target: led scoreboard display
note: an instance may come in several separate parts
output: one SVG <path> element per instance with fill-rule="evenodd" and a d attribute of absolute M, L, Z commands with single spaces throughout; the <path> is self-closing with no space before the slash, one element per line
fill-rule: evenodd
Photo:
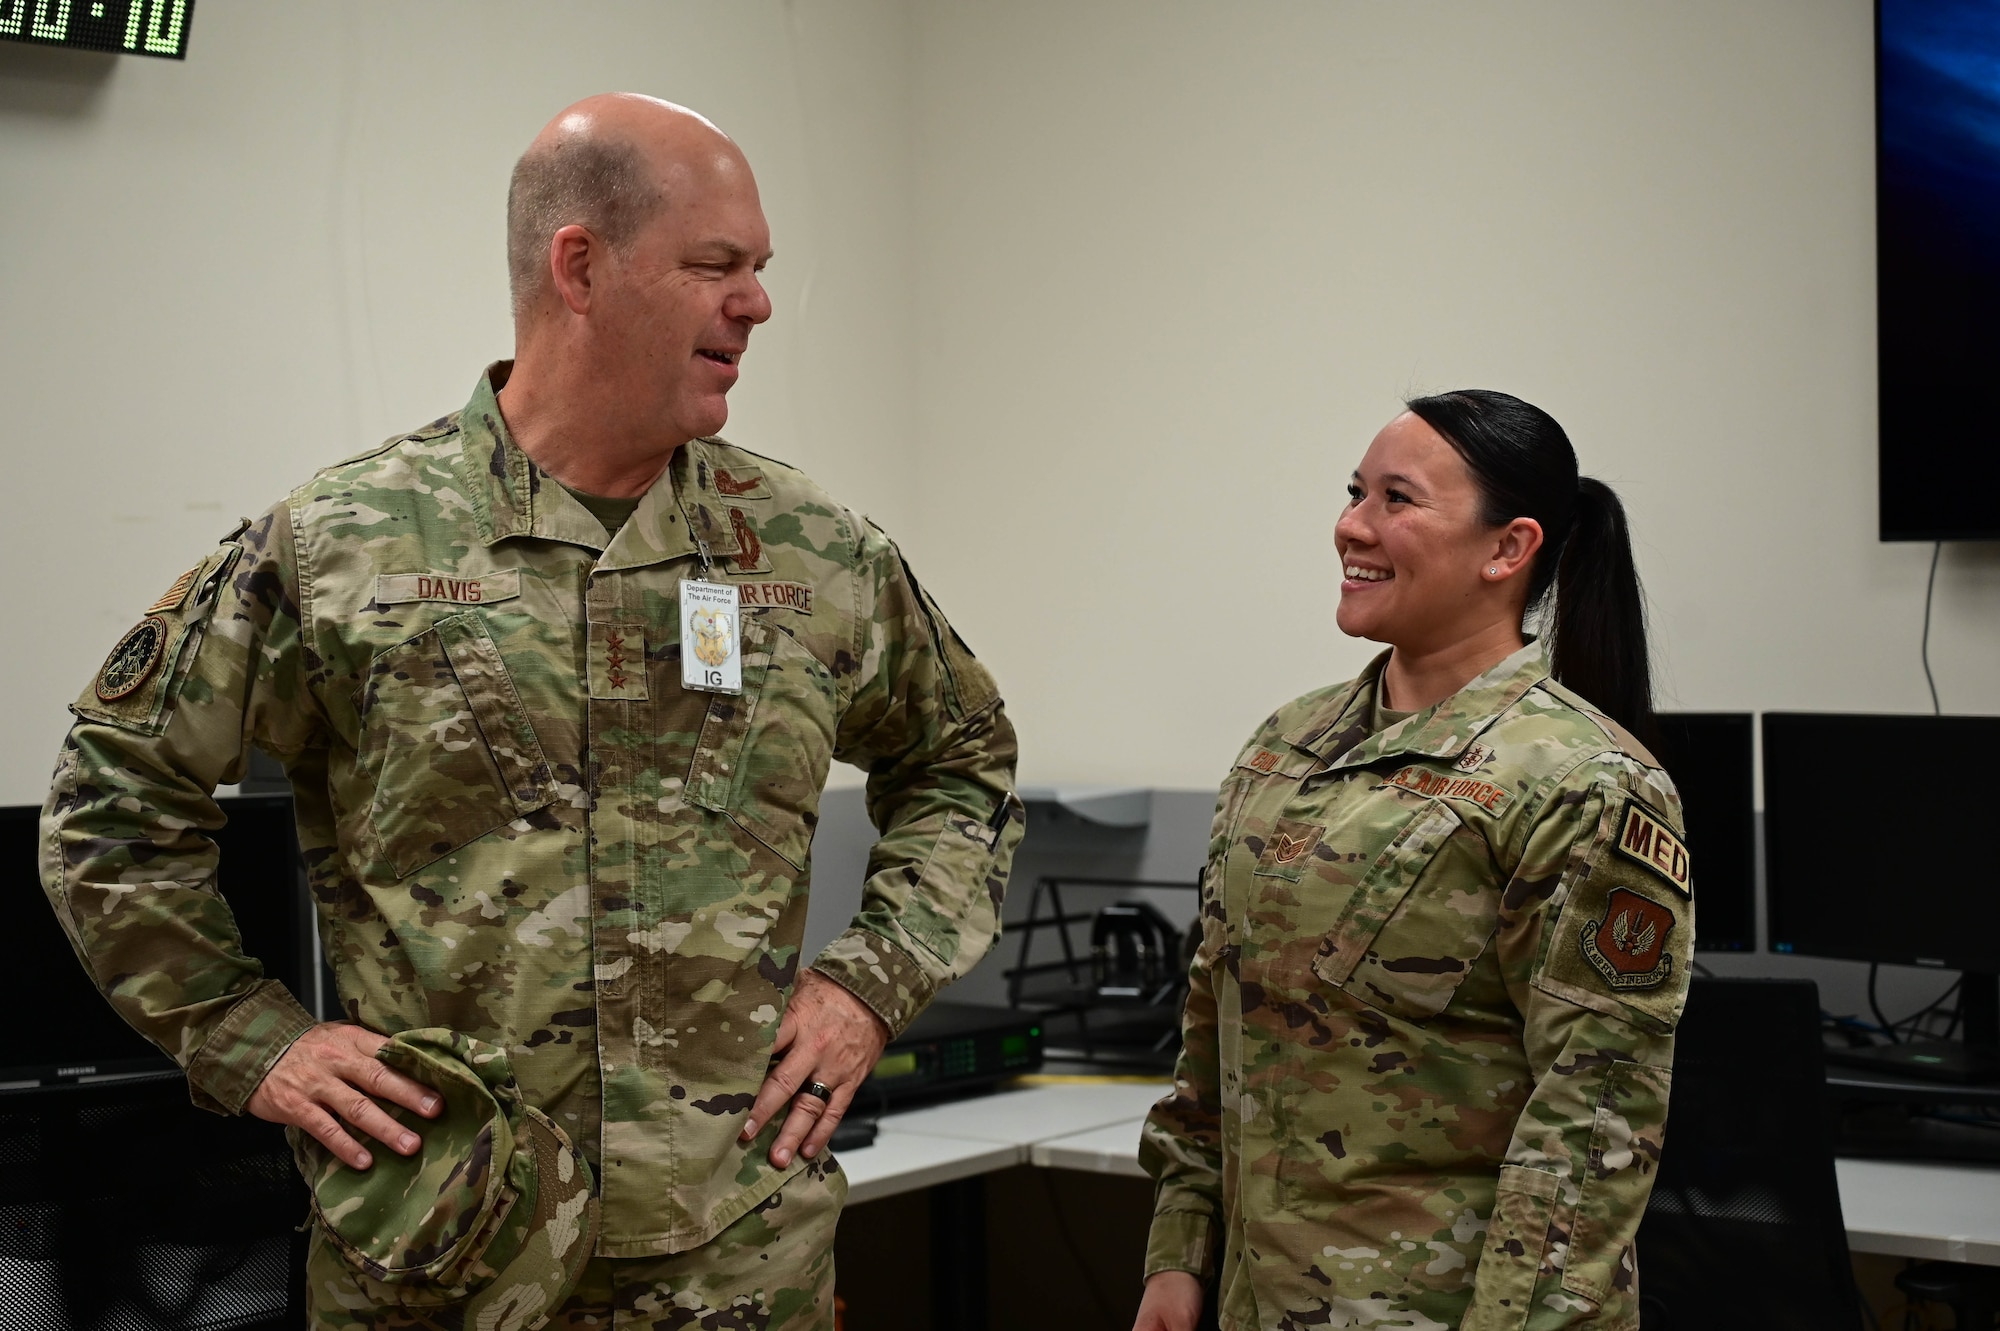
<path fill-rule="evenodd" d="M 0 39 L 110 53 L 184 60 L 194 0 L 0 0 Z"/>

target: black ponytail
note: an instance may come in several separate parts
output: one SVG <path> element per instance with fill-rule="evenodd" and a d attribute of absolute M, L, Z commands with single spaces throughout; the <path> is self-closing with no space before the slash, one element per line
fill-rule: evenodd
<path fill-rule="evenodd" d="M 1541 524 L 1545 541 L 1529 571 L 1528 607 L 1532 610 L 1553 592 L 1547 631 L 1552 674 L 1649 745 L 1654 737 L 1652 693 L 1643 599 L 1624 510 L 1615 492 L 1597 479 L 1580 476 L 1573 446 L 1560 425 L 1544 411 L 1509 395 L 1489 390 L 1462 390 L 1408 400 L 1407 407 L 1454 447 L 1467 464 L 1484 497 L 1483 521 L 1496 528 L 1520 516 Z"/>

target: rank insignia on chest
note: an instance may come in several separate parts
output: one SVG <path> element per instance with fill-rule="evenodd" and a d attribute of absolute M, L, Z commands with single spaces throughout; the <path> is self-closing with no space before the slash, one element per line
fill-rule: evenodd
<path fill-rule="evenodd" d="M 603 700 L 647 700 L 649 696 L 645 631 L 641 626 L 592 623 L 590 627 L 589 681 L 591 698 Z"/>
<path fill-rule="evenodd" d="M 1614 990 L 1644 990 L 1663 985 L 1671 974 L 1672 958 L 1665 954 L 1668 936 L 1677 923 L 1670 908 L 1630 889 L 1618 886 L 1609 893 L 1601 920 L 1586 921 L 1578 938 L 1582 954 Z"/>
<path fill-rule="evenodd" d="M 149 615 L 123 637 L 114 647 L 101 668 L 95 686 L 96 695 L 101 701 L 112 702 L 126 697 L 138 690 L 154 673 L 162 658 L 168 634 L 167 624 L 157 616 Z"/>
<path fill-rule="evenodd" d="M 1622 856 L 1651 870 L 1684 898 L 1691 899 L 1690 859 L 1685 843 L 1668 827 L 1664 820 L 1634 797 L 1628 800 L 1621 818 L 1616 850 Z"/>

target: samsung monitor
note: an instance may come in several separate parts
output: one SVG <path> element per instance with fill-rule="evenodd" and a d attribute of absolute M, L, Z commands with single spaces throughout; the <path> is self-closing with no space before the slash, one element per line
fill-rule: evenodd
<path fill-rule="evenodd" d="M 2000 430 L 1981 390 L 2000 358 L 2000 160 L 2000 10 L 1994 0 L 1879 0 L 1877 15 L 1877 191 L 1879 415 L 1879 534 L 1883 540 L 2000 539 Z"/>
<path fill-rule="evenodd" d="M 1768 713 L 1762 718 L 1768 925 L 1773 952 L 1961 971 L 1965 1040 L 1951 1048 L 1904 1044 L 1877 1053 L 1904 1072 L 1958 1080 L 1987 1080 L 2000 1073 L 2000 863 L 1989 850 L 1984 818 L 1965 778 L 2000 748 L 2000 717 Z"/>
<path fill-rule="evenodd" d="M 39 807 L 0 807 L 0 881 L 16 903 L 8 924 L 25 946 L 13 949 L 0 973 L 0 1011 L 62 1013 L 61 1020 L 12 1022 L 0 1054 L 0 1086 L 85 1081 L 174 1069 L 173 1061 L 130 1028 L 98 992 L 76 956 L 40 886 L 38 849 Z M 289 795 L 245 795 L 219 800 L 229 822 L 213 836 L 220 848 L 219 883 L 241 930 L 247 952 L 263 963 L 266 975 L 282 980 L 309 1007 L 317 964 Z"/>
<path fill-rule="evenodd" d="M 1665 712 L 1656 715 L 1661 752 L 1657 755 L 1674 782 L 1682 800 L 1696 901 L 1696 947 L 1700 950 L 1747 952 L 1756 949 L 1756 876 L 1754 748 L 1754 719 L 1751 713 Z"/>

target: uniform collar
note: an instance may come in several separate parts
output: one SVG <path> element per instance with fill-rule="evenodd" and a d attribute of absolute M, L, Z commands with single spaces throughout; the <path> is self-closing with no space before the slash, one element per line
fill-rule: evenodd
<path fill-rule="evenodd" d="M 512 361 L 499 361 L 487 367 L 460 416 L 461 443 L 460 474 L 472 496 L 482 537 L 487 546 L 518 537 L 564 542 L 602 551 L 601 568 L 630 568 L 697 555 L 703 542 L 714 559 L 738 555 L 743 550 L 738 528 L 714 489 L 715 457 L 727 446 L 715 439 L 696 439 L 681 447 L 607 548 L 603 528 L 583 506 L 528 458 L 513 440 L 496 399 L 512 368 Z"/>
<path fill-rule="evenodd" d="M 1361 766 L 1383 758 L 1405 754 L 1441 759 L 1458 759 L 1494 720 L 1549 674 L 1547 658 L 1538 642 L 1531 637 L 1524 647 L 1490 668 L 1455 694 L 1376 733 L 1369 733 L 1382 671 L 1391 653 L 1380 653 L 1349 687 L 1329 700 L 1298 727 L 1283 736 L 1284 741 L 1319 758 L 1321 771 Z"/>

